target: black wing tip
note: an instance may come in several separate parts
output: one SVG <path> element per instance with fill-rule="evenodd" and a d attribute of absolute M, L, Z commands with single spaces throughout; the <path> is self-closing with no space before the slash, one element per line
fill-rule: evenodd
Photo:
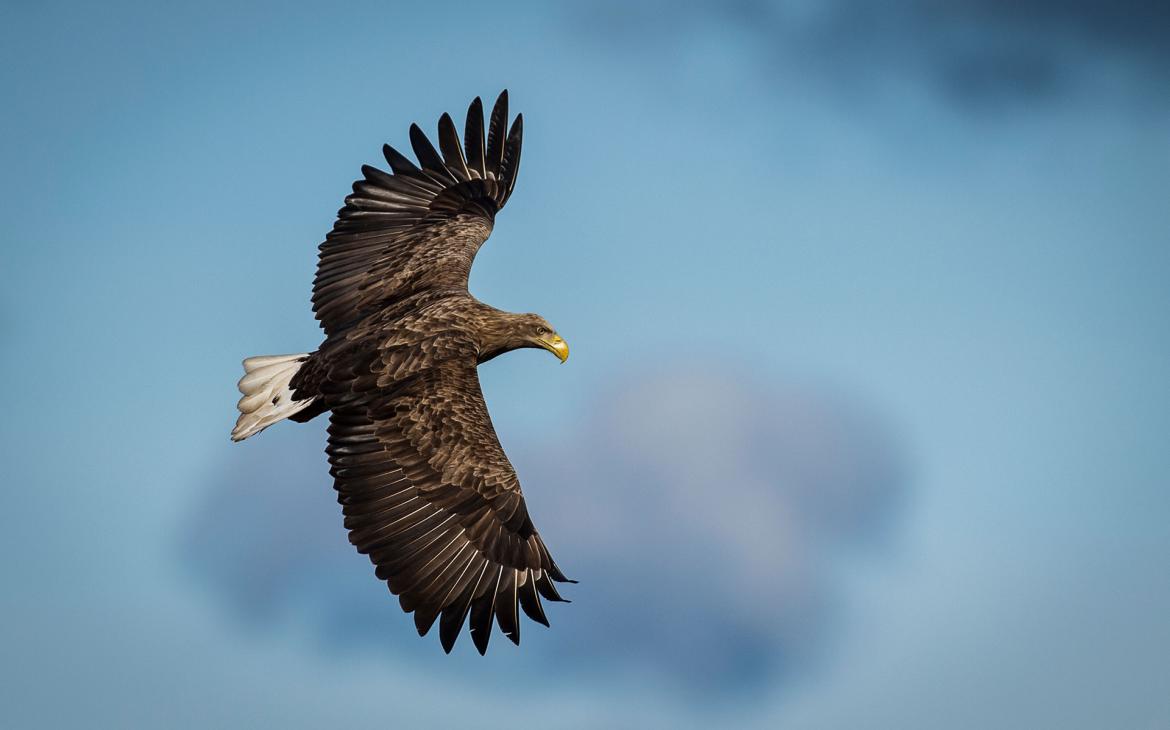
<path fill-rule="evenodd" d="M 409 130 L 409 139 L 417 157 L 421 157 L 419 146 L 434 148 L 427 134 L 422 129 L 418 123 L 411 123 Z M 420 164 L 423 163 L 423 159 L 419 159 Z"/>
<path fill-rule="evenodd" d="M 473 626 L 470 631 L 473 643 L 480 656 L 485 656 L 490 642 L 491 629 L 489 625 L 488 630 L 481 630 L 477 627 Z"/>
<path fill-rule="evenodd" d="M 458 632 L 448 637 L 441 634 L 440 641 L 444 653 L 449 655 L 452 651 L 458 637 Z"/>
<path fill-rule="evenodd" d="M 519 112 L 515 119 L 512 119 L 512 124 L 508 130 L 507 149 L 508 156 L 517 158 L 511 161 L 512 167 L 508 174 L 514 174 L 516 171 L 516 161 L 519 157 L 519 151 L 524 140 L 524 115 Z"/>
<path fill-rule="evenodd" d="M 478 124 L 478 127 L 482 127 L 484 115 L 483 112 L 483 103 L 481 97 L 476 96 L 469 105 L 467 110 L 466 121 L 467 125 Z"/>
<path fill-rule="evenodd" d="M 434 148 L 428 136 L 417 123 L 411 123 L 409 130 L 409 140 L 414 151 L 417 157 L 422 158 L 424 153 L 420 153 L 420 147 L 427 147 Z M 419 159 L 420 166 L 424 166 L 424 159 Z"/>
<path fill-rule="evenodd" d="M 521 145 L 523 136 L 523 114 L 519 112 L 513 121 L 509 129 L 506 140 L 507 146 L 516 150 L 513 154 L 518 154 L 520 145 Z"/>
<path fill-rule="evenodd" d="M 486 121 L 482 97 L 475 96 L 469 106 L 464 138 L 459 145 L 457 126 L 449 112 L 443 112 L 439 119 L 439 137 L 442 155 L 417 121 L 410 124 L 408 139 L 416 160 L 411 159 L 389 144 L 384 144 L 381 151 L 392 169 L 389 174 L 367 165 L 361 169 L 366 180 L 387 185 L 387 177 L 403 176 L 449 188 L 467 182 L 495 177 L 502 185 L 498 192 L 489 193 L 486 197 L 493 199 L 497 211 L 504 206 L 514 187 L 518 169 L 523 132 L 523 113 L 508 120 L 509 91 L 505 88 L 499 94 Z M 455 197 L 469 194 L 466 190 Z"/>
<path fill-rule="evenodd" d="M 507 89 L 504 89 L 498 96 L 493 105 L 492 116 L 498 116 L 502 122 L 506 122 L 506 118 L 508 114 L 509 104 L 509 95 Z"/>
<path fill-rule="evenodd" d="M 488 126 L 486 156 L 487 170 L 494 176 L 500 175 L 500 166 L 504 158 L 506 143 L 508 107 L 508 98 L 507 91 L 503 90 L 497 99 L 491 112 Z"/>
<path fill-rule="evenodd" d="M 390 166 L 394 175 L 413 177 L 417 177 L 422 174 L 417 165 L 395 148 L 389 144 L 384 144 L 382 149 L 383 155 Z"/>
<path fill-rule="evenodd" d="M 427 613 L 420 609 L 414 609 L 414 619 L 418 633 L 420 637 L 425 637 L 429 632 L 438 617 L 438 612 Z"/>
<path fill-rule="evenodd" d="M 445 654 L 451 654 L 460 634 L 467 628 L 476 651 L 481 656 L 485 656 L 494 630 L 497 626 L 503 635 L 516 646 L 520 645 L 520 612 L 536 623 L 551 628 L 551 624 L 541 604 L 540 596 L 555 602 L 566 603 L 573 602 L 556 594 L 555 589 L 547 592 L 540 589 L 545 586 L 551 589 L 550 575 L 534 581 L 520 589 L 513 589 L 509 597 L 507 589 L 494 595 L 496 601 L 491 601 L 489 594 L 475 600 L 469 608 L 472 615 L 469 621 L 465 612 L 458 614 L 463 620 L 457 624 L 440 622 L 439 636 L 441 646 Z M 425 637 L 444 612 L 434 612 L 421 607 L 412 609 L 416 629 L 420 637 Z M 577 584 L 576 580 L 564 578 L 558 582 Z M 489 601 L 484 605 L 477 605 L 482 601 Z M 499 603 L 500 598 L 504 600 L 504 604 Z"/>
<path fill-rule="evenodd" d="M 530 576 L 523 589 L 519 594 L 520 605 L 526 615 L 532 620 L 547 627 L 551 626 L 541 603 L 539 593 L 535 585 L 536 579 Z"/>

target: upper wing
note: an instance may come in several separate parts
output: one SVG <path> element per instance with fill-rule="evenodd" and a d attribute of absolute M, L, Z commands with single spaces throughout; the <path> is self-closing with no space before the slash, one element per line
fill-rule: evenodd
<path fill-rule="evenodd" d="M 321 246 L 313 297 L 313 309 L 327 335 L 336 332 L 389 301 L 426 289 L 460 287 L 465 289 L 475 253 L 490 234 L 495 213 L 503 207 L 514 188 L 522 146 L 522 115 L 517 115 L 505 139 L 508 103 L 506 89 L 499 97 L 492 111 L 485 143 L 482 103 L 477 96 L 468 109 L 463 146 L 450 115 L 444 114 L 438 122 L 439 153 L 417 125 L 410 126 L 410 142 L 419 161 L 419 167 L 387 144 L 382 149 L 393 173 L 363 165 L 363 179 L 356 181 L 327 239 Z"/>
<path fill-rule="evenodd" d="M 441 613 L 440 638 L 449 653 L 469 613 L 473 642 L 482 655 L 487 649 L 493 615 L 508 638 L 519 644 L 518 607 L 536 621 L 548 625 L 539 597 L 562 601 L 551 581 L 565 581 L 529 518 L 517 478 L 495 435 L 479 386 L 474 361 L 449 362 L 425 372 L 375 399 L 333 409 L 327 450 L 351 542 L 377 566 L 377 573 L 399 597 L 403 610 L 414 613 L 419 635 L 425 635 Z"/>

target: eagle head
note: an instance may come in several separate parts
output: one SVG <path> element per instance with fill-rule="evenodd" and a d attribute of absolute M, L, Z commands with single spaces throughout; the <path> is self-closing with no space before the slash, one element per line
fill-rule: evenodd
<path fill-rule="evenodd" d="M 544 318 L 536 314 L 523 314 L 516 324 L 517 332 L 515 332 L 523 341 L 522 347 L 533 347 L 545 349 L 552 353 L 563 363 L 569 358 L 569 347 L 567 343 Z"/>
<path fill-rule="evenodd" d="M 521 314 L 504 312 L 482 306 L 474 326 L 474 330 L 480 339 L 480 354 L 477 362 L 483 363 L 507 352 L 524 348 L 538 348 L 547 350 L 556 356 L 562 363 L 568 359 L 569 347 L 565 341 L 544 318 L 536 314 Z"/>

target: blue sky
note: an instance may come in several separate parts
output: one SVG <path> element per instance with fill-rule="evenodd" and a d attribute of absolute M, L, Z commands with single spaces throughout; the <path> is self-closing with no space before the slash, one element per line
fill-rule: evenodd
<path fill-rule="evenodd" d="M 683 3 L 475 6 L 178 6 L 9 3 L 0 9 L 0 191 L 7 284 L 0 292 L 0 371 L 10 389 L 0 426 L 9 487 L 0 520 L 4 578 L 0 715 L 11 726 L 206 726 L 515 723 L 516 706 L 553 726 L 940 727 L 1163 727 L 1170 719 L 1170 573 L 1166 572 L 1170 413 L 1170 288 L 1165 13 L 1138 3 L 963 4 L 929 16 L 913 3 Z M 314 349 L 320 337 L 308 305 L 316 248 L 362 162 L 378 163 L 380 145 L 506 86 L 525 119 L 524 171 L 472 275 L 472 293 L 501 308 L 543 313 L 573 345 L 568 365 L 528 352 L 497 359 L 481 370 L 488 403 L 543 534 L 577 584 L 546 630 L 528 623 L 519 651 L 497 638 L 484 660 L 462 642 L 451 658 L 415 635 L 362 557 L 349 552 L 324 465 L 322 424 L 281 425 L 240 446 L 228 441 L 242 356 Z"/>

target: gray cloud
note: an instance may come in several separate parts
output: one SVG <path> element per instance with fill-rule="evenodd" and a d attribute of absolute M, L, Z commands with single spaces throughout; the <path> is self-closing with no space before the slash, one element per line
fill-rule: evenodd
<path fill-rule="evenodd" d="M 552 609 L 553 628 L 541 642 L 523 648 L 540 665 L 563 667 L 566 655 L 580 671 L 638 671 L 708 692 L 755 687 L 818 663 L 840 602 L 832 568 L 848 552 L 882 545 L 903 497 L 906 472 L 901 453 L 880 420 L 853 401 L 814 390 L 755 383 L 715 368 L 641 373 L 599 397 L 574 434 L 555 445 L 518 451 L 516 458 L 535 518 L 559 561 L 581 584 L 570 589 L 574 604 Z M 184 563 L 241 619 L 270 624 L 291 615 L 303 617 L 328 647 L 383 645 L 426 666 L 449 661 L 432 642 L 413 639 L 393 600 L 378 586 L 366 561 L 348 546 L 326 472 L 320 427 L 276 428 L 237 451 L 229 472 L 214 484 L 187 531 L 181 554 Z"/>
<path fill-rule="evenodd" d="M 1170 58 L 1170 10 L 1166 4 L 1146 1 L 1059 0 L 955 0 L 941 3 L 924 0 L 832 0 L 825 2 L 770 0 L 740 0 L 733 2 L 693 0 L 679 3 L 642 3 L 596 2 L 581 11 L 595 37 L 633 53 L 687 52 L 687 48 L 716 33 L 732 32 L 748 57 L 756 58 L 756 71 L 775 84 L 787 75 L 819 79 L 851 92 L 870 92 L 909 80 L 921 83 L 957 103 L 974 107 L 1050 100 L 1087 85 L 1117 95 L 1164 99 Z"/>

